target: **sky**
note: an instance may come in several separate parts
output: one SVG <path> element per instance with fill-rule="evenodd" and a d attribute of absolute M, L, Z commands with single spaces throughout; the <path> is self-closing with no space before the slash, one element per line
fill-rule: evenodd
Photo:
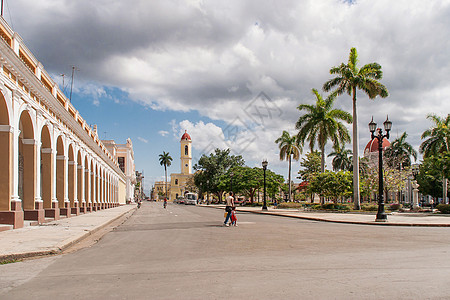
<path fill-rule="evenodd" d="M 350 48 L 354 46 L 358 50 L 359 66 L 377 61 L 382 67 L 383 77 L 380 81 L 389 89 L 389 98 L 370 100 L 360 91 L 357 95 L 360 156 L 370 138 L 368 126 L 372 116 L 380 126 L 388 114 L 392 122 L 391 141 L 406 131 L 409 143 L 418 150 L 421 134 L 433 124 L 426 117 L 431 113 L 444 117 L 450 112 L 450 0 L 433 1 L 413 0 L 359 0 L 355 1 L 333 0 L 221 1 L 181 0 L 150 1 L 140 0 L 115 1 L 111 0 L 9 0 L 5 2 L 4 18 L 69 97 L 72 66 L 76 66 L 73 89 L 72 103 L 89 124 L 97 124 L 100 138 L 124 143 L 128 137 L 133 141 L 136 169 L 144 172 L 144 189 L 149 190 L 155 180 L 163 180 L 164 170 L 159 164 L 158 155 L 166 151 L 174 158 L 169 173 L 180 173 L 180 138 L 186 129 L 192 138 L 194 165 L 202 154 L 208 154 L 215 148 L 230 148 L 233 154 L 242 155 L 248 167 L 260 166 L 263 159 L 268 159 L 270 169 L 287 178 L 287 162 L 279 160 L 279 148 L 274 142 L 285 130 L 295 135 L 295 123 L 301 114 L 297 105 L 316 103 L 310 89 L 315 88 L 325 95 L 321 88 L 324 82 L 332 78 L 330 68 L 347 62 Z M 335 102 L 335 107 L 352 112 L 351 97 L 342 94 Z M 293 164 L 293 175 L 299 170 L 299 162 Z M 330 143 L 326 149 L 327 154 L 332 151 Z M 310 149 L 305 147 L 302 158 Z"/>

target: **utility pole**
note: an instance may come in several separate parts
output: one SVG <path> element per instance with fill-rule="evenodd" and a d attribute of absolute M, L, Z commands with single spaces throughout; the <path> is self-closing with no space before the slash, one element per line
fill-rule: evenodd
<path fill-rule="evenodd" d="M 67 76 L 63 73 L 59 75 L 62 76 L 62 80 L 63 94 L 65 94 L 65 76 Z"/>
<path fill-rule="evenodd" d="M 74 75 L 75 70 L 79 71 L 77 70 L 80 70 L 75 67 L 77 66 L 72 66 L 72 77 L 71 84 L 70 95 L 69 99 L 71 103 L 72 91 L 73 89 Z"/>

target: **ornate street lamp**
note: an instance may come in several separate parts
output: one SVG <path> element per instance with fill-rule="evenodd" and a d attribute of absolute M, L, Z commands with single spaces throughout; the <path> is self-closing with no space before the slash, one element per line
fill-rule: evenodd
<path fill-rule="evenodd" d="M 262 210 L 267 210 L 266 199 L 266 171 L 268 163 L 266 159 L 262 161 L 262 165 L 264 173 L 264 194 L 263 205 Z"/>
<path fill-rule="evenodd" d="M 382 143 L 384 138 L 389 138 L 389 132 L 392 126 L 392 122 L 388 120 L 388 116 L 384 123 L 383 123 L 386 133 L 384 136 L 381 128 L 376 129 L 377 125 L 373 120 L 373 116 L 369 125 L 369 129 L 371 133 L 371 137 L 372 141 L 375 137 L 378 141 L 379 162 L 379 185 L 378 206 L 378 210 L 375 222 L 387 222 L 387 216 L 384 209 L 385 202 L 384 204 L 383 189 L 383 171 L 382 150 L 383 152 Z M 377 134 L 374 133 L 377 129 Z"/>

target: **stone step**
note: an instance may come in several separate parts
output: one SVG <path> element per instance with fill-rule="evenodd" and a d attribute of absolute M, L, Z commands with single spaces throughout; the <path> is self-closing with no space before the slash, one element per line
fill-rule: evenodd
<path fill-rule="evenodd" d="M 3 231 L 11 230 L 13 229 L 13 225 L 5 224 L 0 224 L 0 232 Z"/>

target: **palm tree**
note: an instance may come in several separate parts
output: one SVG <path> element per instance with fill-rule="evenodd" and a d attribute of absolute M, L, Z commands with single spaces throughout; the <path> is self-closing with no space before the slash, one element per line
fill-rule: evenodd
<path fill-rule="evenodd" d="M 330 69 L 330 74 L 336 74 L 336 77 L 325 82 L 323 86 L 323 91 L 329 91 L 336 86 L 336 90 L 332 93 L 339 95 L 346 93 L 352 96 L 353 108 L 353 169 L 354 201 L 355 209 L 360 209 L 359 171 L 359 154 L 358 147 L 359 143 L 358 138 L 356 95 L 357 89 L 364 91 L 368 95 L 370 99 L 374 99 L 378 95 L 384 98 L 388 96 L 388 91 L 386 87 L 378 81 L 382 76 L 381 66 L 377 63 L 370 63 L 365 65 L 360 69 L 357 68 L 358 58 L 356 48 L 351 48 L 347 65 L 341 62 L 341 65 Z"/>
<path fill-rule="evenodd" d="M 351 161 L 351 157 L 352 153 L 351 150 L 345 149 L 345 146 L 336 145 L 334 148 L 334 151 L 329 154 L 328 157 L 334 157 L 332 161 L 332 166 L 334 171 L 343 170 L 347 171 L 351 170 L 352 166 Z"/>
<path fill-rule="evenodd" d="M 172 158 L 169 154 L 168 152 L 163 151 L 163 153 L 159 155 L 159 159 L 160 165 L 164 166 L 165 172 L 165 196 L 167 199 L 167 166 L 168 168 L 171 164 Z"/>
<path fill-rule="evenodd" d="M 389 164 L 393 167 L 399 166 L 401 170 L 403 165 L 407 165 L 407 166 L 411 165 L 411 155 L 416 162 L 418 153 L 413 147 L 412 145 L 406 142 L 407 134 L 405 131 L 400 137 L 394 140 L 391 144 L 385 151 L 385 155 Z"/>
<path fill-rule="evenodd" d="M 291 160 L 293 159 L 297 161 L 299 160 L 302 149 L 300 145 L 298 144 L 296 136 L 291 136 L 287 131 L 283 131 L 282 135 L 274 141 L 278 144 L 280 151 L 280 160 L 288 160 L 289 164 L 288 169 L 288 181 L 289 185 L 288 194 L 288 201 L 292 200 L 291 199 Z"/>
<path fill-rule="evenodd" d="M 450 151 L 450 114 L 444 119 L 434 114 L 430 114 L 426 117 L 433 122 L 434 126 L 427 130 L 422 133 L 421 139 L 426 139 L 422 143 L 419 148 L 420 153 L 422 153 L 424 158 L 425 158 L 441 154 L 441 153 Z M 443 200 L 445 204 L 447 195 L 447 181 L 443 173 Z"/>
<path fill-rule="evenodd" d="M 340 143 L 344 143 L 350 140 L 350 137 L 347 129 L 340 120 L 347 122 L 348 124 L 352 122 L 352 116 L 347 112 L 337 109 L 333 109 L 333 106 L 336 95 L 332 94 L 325 99 L 320 95 L 316 89 L 311 89 L 316 98 L 316 105 L 302 104 L 297 107 L 300 111 L 304 110 L 307 112 L 299 118 L 296 124 L 296 129 L 298 129 L 297 140 L 303 145 L 306 140 L 308 141 L 311 151 L 313 150 L 316 141 L 321 151 L 321 172 L 324 172 L 325 168 L 325 146 L 329 139 L 333 142 L 334 146 Z"/>
<path fill-rule="evenodd" d="M 421 139 L 426 139 L 420 146 L 419 150 L 425 158 L 445 152 L 448 152 L 450 149 L 450 114 L 444 119 L 434 114 L 428 114 L 427 119 L 431 120 L 434 124 L 434 126 L 422 133 Z"/>

